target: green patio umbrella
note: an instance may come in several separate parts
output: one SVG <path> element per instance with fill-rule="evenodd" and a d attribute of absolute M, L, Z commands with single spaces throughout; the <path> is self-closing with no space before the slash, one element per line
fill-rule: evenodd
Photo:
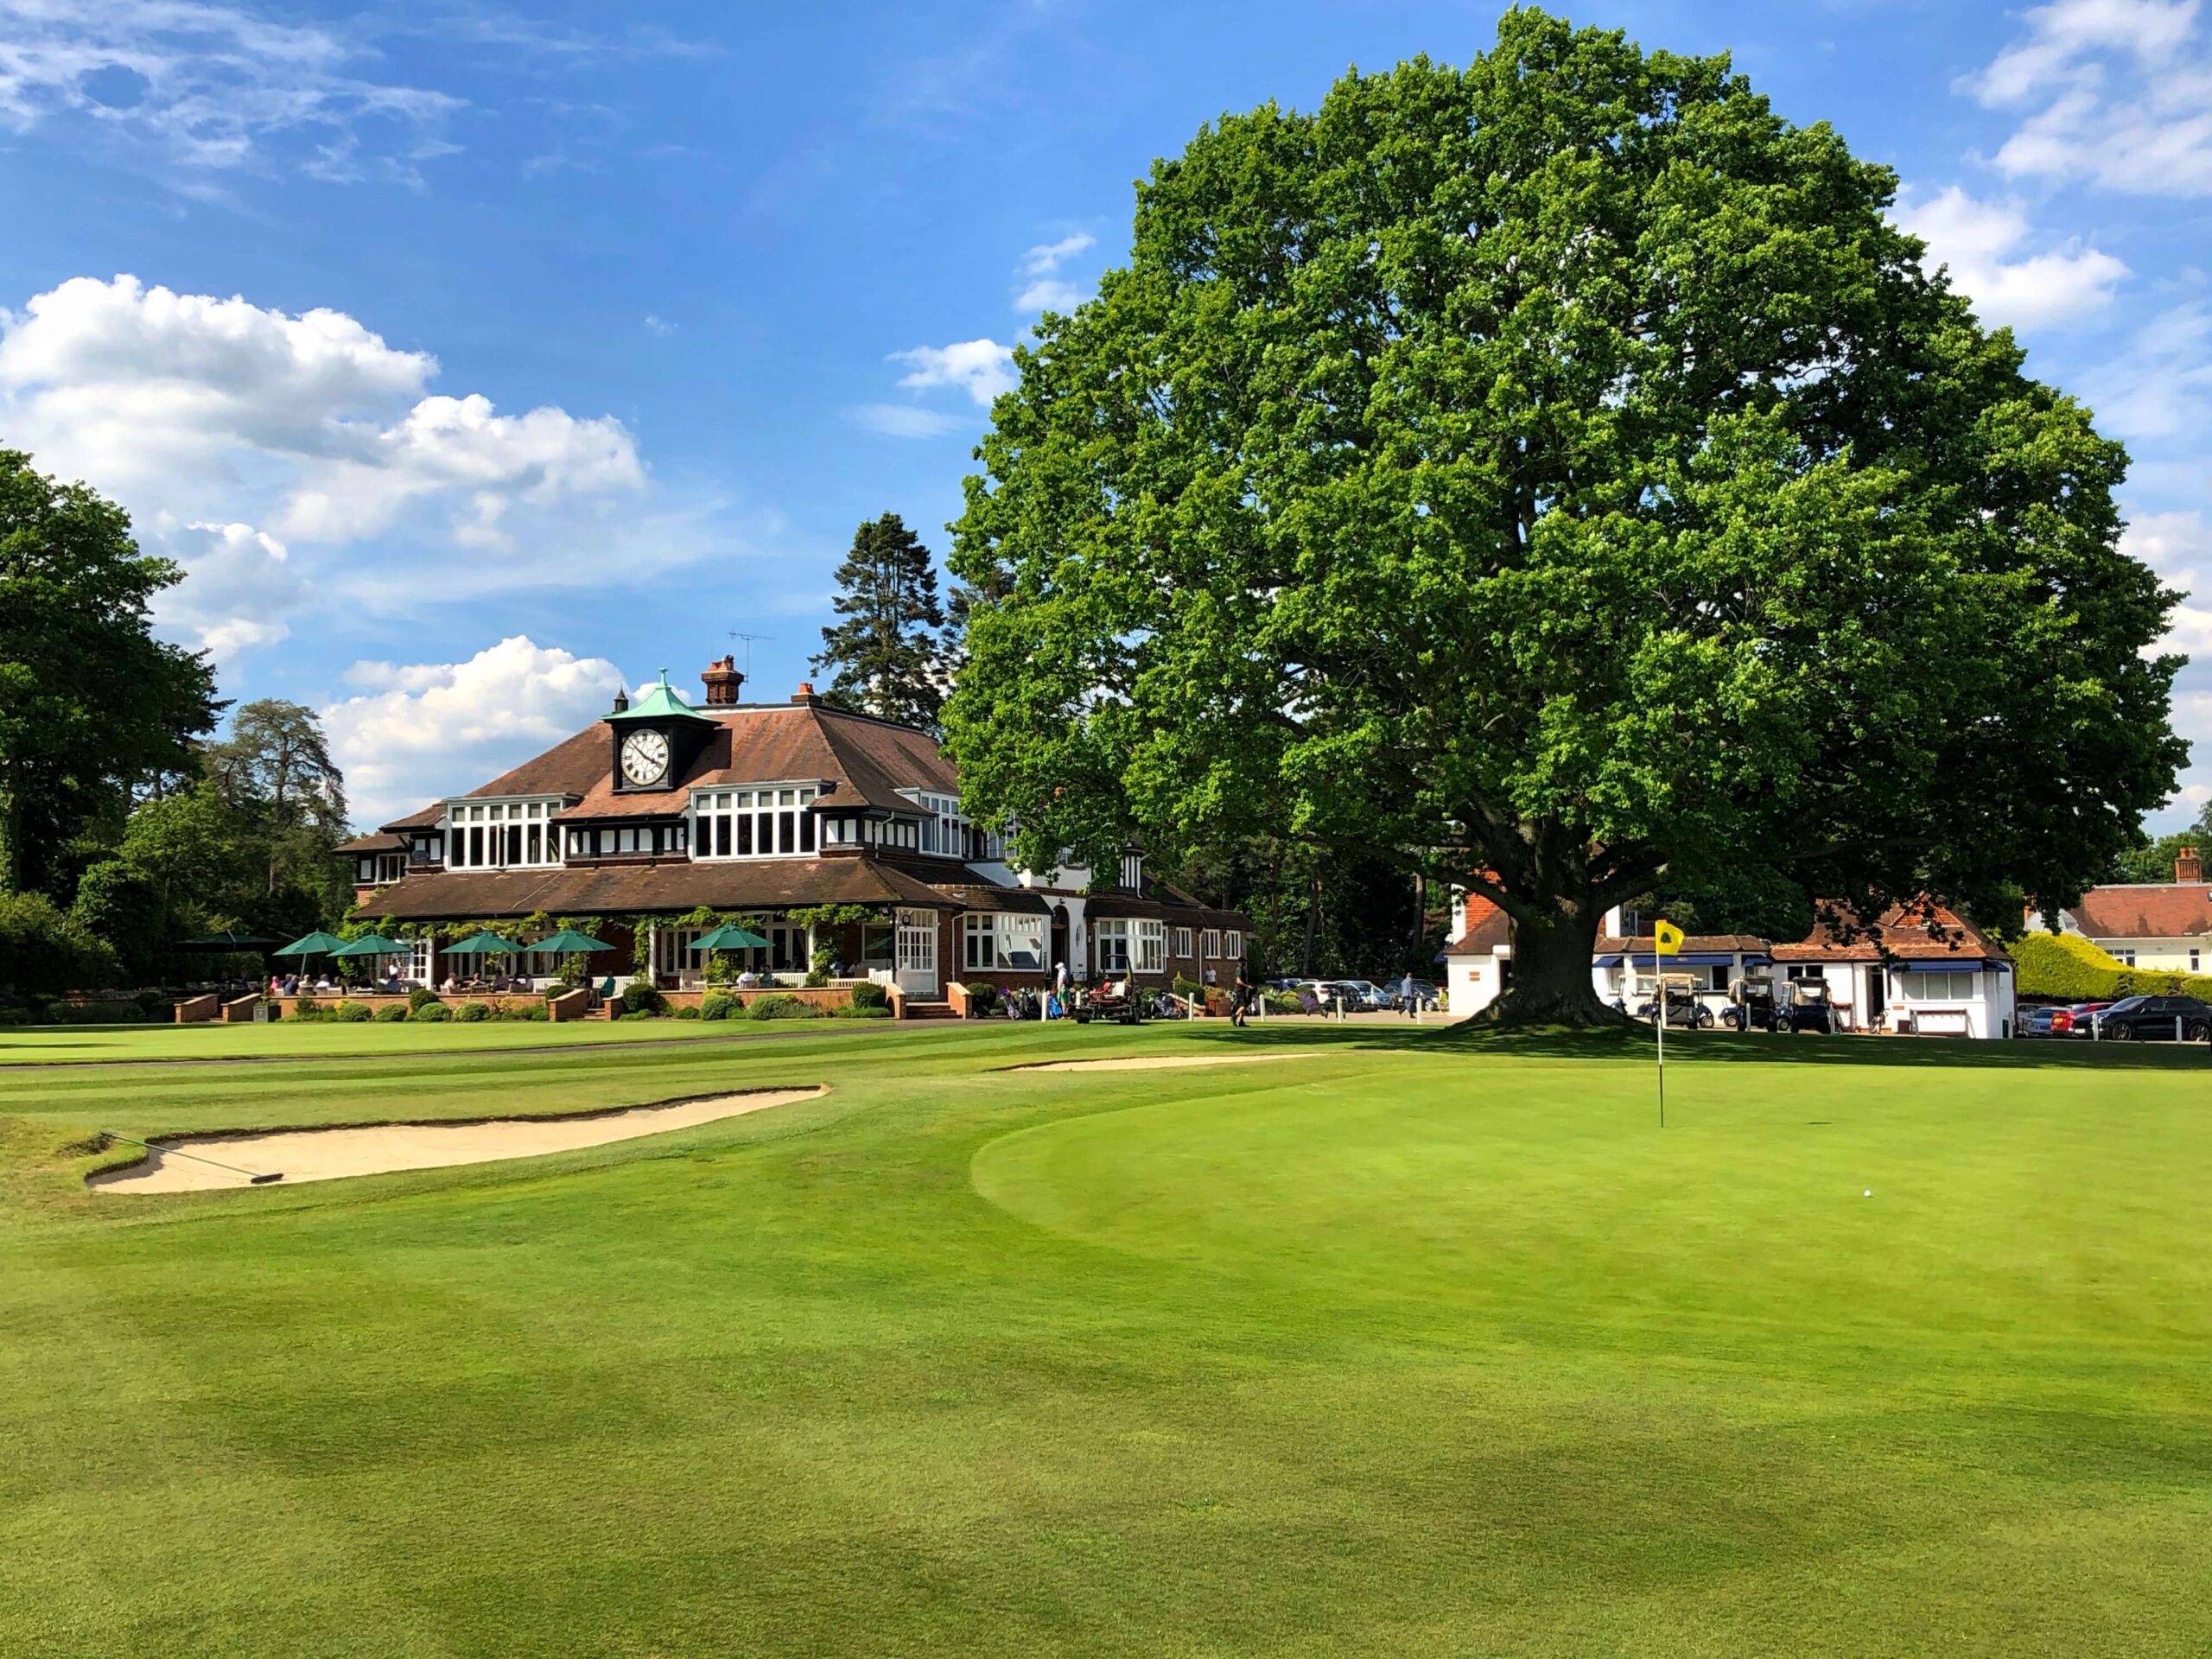
<path fill-rule="evenodd" d="M 319 930 L 271 952 L 273 956 L 280 957 L 299 957 L 334 953 L 344 947 L 346 941 L 327 931 Z"/>
<path fill-rule="evenodd" d="M 454 944 L 443 948 L 447 954 L 482 957 L 486 956 L 518 954 L 523 948 L 488 930 L 480 931 Z"/>
<path fill-rule="evenodd" d="M 611 950 L 614 947 L 572 928 L 564 928 L 558 932 L 532 943 L 527 948 L 531 950 L 565 955 L 590 953 Z"/>
<path fill-rule="evenodd" d="M 688 948 L 693 952 L 723 950 L 771 948 L 771 941 L 734 925 L 725 925 L 701 937 Z"/>
<path fill-rule="evenodd" d="M 372 934 L 342 944 L 329 953 L 334 957 L 350 958 L 411 955 L 413 947 L 410 944 Z"/>

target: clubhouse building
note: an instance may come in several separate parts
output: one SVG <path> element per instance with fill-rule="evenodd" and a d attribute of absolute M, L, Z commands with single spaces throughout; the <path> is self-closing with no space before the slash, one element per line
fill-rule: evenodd
<path fill-rule="evenodd" d="M 830 707 L 806 683 L 779 704 L 741 702 L 742 676 L 727 657 L 706 670 L 703 703 L 690 705 L 663 678 L 633 704 L 620 691 L 602 720 L 469 793 L 431 804 L 338 849 L 354 867 L 358 917 L 397 937 L 429 933 L 423 924 L 481 924 L 526 944 L 569 920 L 614 948 L 591 959 L 593 975 L 629 975 L 639 932 L 656 981 L 667 989 L 696 985 L 702 959 L 689 947 L 715 922 L 678 921 L 709 912 L 740 918 L 767 946 L 731 954 L 765 982 L 798 983 L 820 949 L 834 957 L 840 978 L 894 984 L 907 1000 L 935 1001 L 952 981 L 1041 986 L 1064 962 L 1075 977 L 1231 982 L 1243 958 L 1246 918 L 1148 878 L 1141 851 L 1129 849 L 1115 872 L 1065 867 L 1039 874 L 1010 867 L 1003 838 L 963 815 L 957 772 L 926 732 Z M 417 937 L 402 976 L 431 985 L 444 975 L 431 938 Z M 525 974 L 553 973 L 555 959 L 533 952 L 515 963 Z"/>

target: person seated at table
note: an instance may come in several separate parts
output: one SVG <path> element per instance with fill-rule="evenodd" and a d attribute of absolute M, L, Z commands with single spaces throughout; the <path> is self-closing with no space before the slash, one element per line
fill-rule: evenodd
<path fill-rule="evenodd" d="M 442 994 L 452 994 L 459 988 L 455 979 L 450 969 L 439 988 Z"/>
<path fill-rule="evenodd" d="M 737 986 L 741 988 L 757 988 L 762 982 L 760 976 L 749 968 L 740 974 L 736 982 Z"/>

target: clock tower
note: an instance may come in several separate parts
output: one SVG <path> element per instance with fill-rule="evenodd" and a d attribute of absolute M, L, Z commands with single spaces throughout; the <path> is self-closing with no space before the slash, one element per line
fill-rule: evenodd
<path fill-rule="evenodd" d="M 634 703 L 619 702 L 604 721 L 612 732 L 613 787 L 618 793 L 659 791 L 672 788 L 715 727 L 716 721 L 688 705 L 670 686 L 664 668 L 658 683 Z"/>

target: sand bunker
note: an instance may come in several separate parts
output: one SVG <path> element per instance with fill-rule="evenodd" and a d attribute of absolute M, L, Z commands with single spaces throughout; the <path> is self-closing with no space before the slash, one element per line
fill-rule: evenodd
<path fill-rule="evenodd" d="M 415 1123 L 166 1139 L 173 1149 L 258 1173 L 282 1171 L 282 1185 L 353 1176 L 528 1157 L 579 1149 L 695 1126 L 821 1096 L 826 1089 L 815 1088 L 736 1093 L 582 1116 L 445 1123 Z M 88 1185 L 105 1191 L 140 1194 L 248 1186 L 248 1178 L 182 1156 L 149 1151 L 144 1161 L 90 1179 Z"/>
<path fill-rule="evenodd" d="M 1313 1058 L 1310 1053 L 1287 1054 L 1137 1057 L 1049 1062 L 998 1069 L 1011 1071 L 1129 1071 L 1252 1064 Z"/>

